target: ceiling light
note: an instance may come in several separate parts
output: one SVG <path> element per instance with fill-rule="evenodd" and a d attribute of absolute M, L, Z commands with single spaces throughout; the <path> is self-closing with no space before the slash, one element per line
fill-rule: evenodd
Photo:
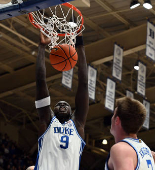
<path fill-rule="evenodd" d="M 151 9 L 152 7 L 151 1 L 149 0 L 145 0 L 143 6 L 143 7 L 147 9 Z"/>
<path fill-rule="evenodd" d="M 106 139 L 103 139 L 102 144 L 107 145 L 107 143 L 108 143 Z"/>
<path fill-rule="evenodd" d="M 134 69 L 138 71 L 139 69 L 138 60 L 134 66 Z"/>
<path fill-rule="evenodd" d="M 138 71 L 139 70 L 139 66 L 134 66 L 134 69 Z"/>
<path fill-rule="evenodd" d="M 141 4 L 137 1 L 139 0 L 132 0 L 130 4 L 130 9 L 133 9 L 139 6 Z"/>
<path fill-rule="evenodd" d="M 34 51 L 33 50 L 31 54 L 34 55 L 37 53 Z"/>

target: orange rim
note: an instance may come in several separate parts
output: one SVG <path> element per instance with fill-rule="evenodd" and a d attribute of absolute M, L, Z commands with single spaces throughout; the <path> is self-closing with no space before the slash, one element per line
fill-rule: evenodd
<path fill-rule="evenodd" d="M 77 9 L 77 8 L 69 3 L 64 3 L 60 5 L 66 6 L 73 9 L 75 11 L 81 16 L 81 24 L 79 30 L 76 32 L 80 32 L 80 30 L 81 30 L 84 23 L 84 21 L 81 11 Z M 29 20 L 34 27 L 37 28 L 42 29 L 44 28 L 37 23 L 35 21 L 33 17 L 33 16 L 32 12 L 28 14 L 29 18 Z M 58 36 L 65 36 L 65 33 L 58 33 Z"/>

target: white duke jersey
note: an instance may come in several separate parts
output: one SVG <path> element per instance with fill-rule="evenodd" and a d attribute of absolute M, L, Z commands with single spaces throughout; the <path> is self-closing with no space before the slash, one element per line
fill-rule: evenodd
<path fill-rule="evenodd" d="M 85 145 L 85 143 L 78 133 L 74 123 L 71 119 L 63 124 L 62 125 L 56 117 L 53 117 L 50 123 L 50 124 L 45 132 L 38 140 L 38 154 L 35 167 L 34 170 L 78 170 L 83 149 Z"/>
<path fill-rule="evenodd" d="M 135 169 L 136 170 L 155 170 L 155 166 L 153 157 L 152 156 L 150 148 L 140 139 L 126 138 L 119 142 L 125 142 L 129 144 L 136 152 L 138 160 L 137 165 Z M 108 166 L 108 162 L 110 155 L 109 156 L 106 162 L 105 166 L 105 170 L 109 170 Z"/>

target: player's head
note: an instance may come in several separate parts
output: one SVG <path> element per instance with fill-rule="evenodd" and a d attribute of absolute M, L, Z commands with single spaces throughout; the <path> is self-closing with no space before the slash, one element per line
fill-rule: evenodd
<path fill-rule="evenodd" d="M 60 101 L 55 105 L 54 109 L 54 113 L 56 117 L 62 119 L 60 118 L 70 119 L 72 114 L 70 105 L 65 101 Z"/>
<path fill-rule="evenodd" d="M 34 170 L 34 167 L 36 166 L 30 166 L 25 170 Z"/>
<path fill-rule="evenodd" d="M 117 126 L 119 123 L 120 121 L 120 124 L 125 133 L 129 135 L 130 134 L 137 134 L 138 130 L 139 131 L 143 124 L 146 116 L 146 110 L 143 104 L 138 101 L 139 100 L 132 99 L 128 97 L 122 97 L 124 98 L 117 99 L 116 102 L 116 106 L 113 117 L 112 116 L 111 125 L 111 130 L 110 130 L 113 135 L 114 135 L 115 132 L 118 126 Z"/>

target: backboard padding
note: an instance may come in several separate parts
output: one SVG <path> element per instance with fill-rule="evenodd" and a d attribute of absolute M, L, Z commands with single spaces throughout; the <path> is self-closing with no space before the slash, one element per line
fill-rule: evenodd
<path fill-rule="evenodd" d="M 20 4 L 12 5 L 8 7 L 2 8 L 0 8 L 0 20 L 2 20 L 12 17 L 18 16 L 24 14 L 26 14 L 30 12 L 40 10 L 38 9 L 43 9 L 60 4 L 71 1 L 72 0 L 31 0 L 24 2 Z"/>

